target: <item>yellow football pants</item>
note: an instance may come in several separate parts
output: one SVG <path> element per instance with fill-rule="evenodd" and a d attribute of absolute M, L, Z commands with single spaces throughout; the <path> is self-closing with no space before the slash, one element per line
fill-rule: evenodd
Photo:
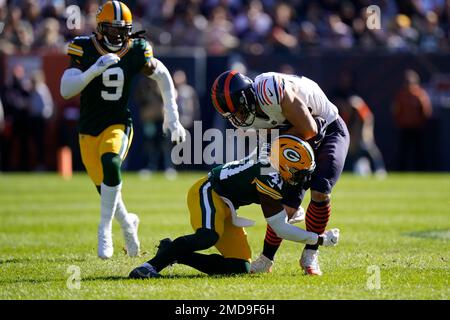
<path fill-rule="evenodd" d="M 106 153 L 114 153 L 120 155 L 122 161 L 126 158 L 133 136 L 133 130 L 131 126 L 127 127 L 124 125 L 112 125 L 104 130 L 100 135 L 94 136 L 83 134 L 79 134 L 79 141 L 82 160 L 88 174 L 96 186 L 99 186 L 103 180 L 103 169 L 101 161 L 102 155 Z"/>
<path fill-rule="evenodd" d="M 231 214 L 230 210 L 226 204 L 212 188 L 206 176 L 195 183 L 189 190 L 187 198 L 188 207 L 190 212 L 190 218 L 191 224 L 194 230 L 201 228 L 207 228 L 215 231 L 219 235 L 219 239 L 215 246 L 222 255 L 226 258 L 236 258 L 251 261 L 251 249 L 248 243 L 247 236 L 245 229 L 241 227 L 237 227 L 232 224 Z"/>

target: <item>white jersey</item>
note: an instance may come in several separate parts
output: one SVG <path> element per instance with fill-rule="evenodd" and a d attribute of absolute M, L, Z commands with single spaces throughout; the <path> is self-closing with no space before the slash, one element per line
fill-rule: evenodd
<path fill-rule="evenodd" d="M 285 84 L 291 82 L 296 88 L 300 98 L 309 110 L 313 116 L 319 116 L 326 120 L 326 125 L 330 124 L 338 118 L 338 110 L 336 106 L 330 102 L 322 90 L 317 83 L 303 76 L 298 76 L 272 72 L 260 74 L 256 77 L 253 85 L 259 105 L 262 110 L 269 119 L 256 116 L 254 123 L 251 127 L 257 129 L 263 129 L 274 128 L 284 123 L 286 119 L 282 113 L 281 104 L 284 94 Z"/>

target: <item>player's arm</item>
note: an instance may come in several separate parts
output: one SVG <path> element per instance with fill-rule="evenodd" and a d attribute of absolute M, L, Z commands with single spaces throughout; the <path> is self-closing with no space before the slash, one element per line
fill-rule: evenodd
<path fill-rule="evenodd" d="M 276 199 L 269 195 L 260 192 L 259 195 L 262 210 L 267 222 L 277 235 L 278 237 L 296 242 L 314 245 L 333 246 L 337 245 L 339 237 L 339 229 L 332 229 L 327 231 L 321 235 L 317 235 L 316 233 L 310 232 L 288 223 L 288 216 L 280 200 L 281 199 Z"/>
<path fill-rule="evenodd" d="M 293 84 L 286 80 L 285 84 L 283 97 L 281 101 L 281 106 L 282 112 L 285 117 L 289 122 L 294 127 L 290 133 L 294 133 L 304 139 L 307 140 L 317 135 L 319 131 L 316 123 L 314 119 L 306 105 L 301 99 L 295 91 Z"/>
<path fill-rule="evenodd" d="M 288 223 L 288 216 L 280 201 L 276 200 L 269 196 L 264 194 L 260 194 L 261 207 L 267 222 L 277 235 L 278 237 L 297 242 L 314 245 L 318 244 L 323 245 L 323 237 L 318 236 L 316 233 L 306 231 L 298 227 Z"/>
<path fill-rule="evenodd" d="M 170 130 L 171 134 L 171 141 L 177 143 L 185 141 L 186 133 L 179 120 L 178 105 L 177 107 L 176 99 L 177 93 L 170 73 L 164 64 L 157 59 L 152 57 L 143 67 L 142 72 L 147 77 L 156 81 L 161 92 L 164 105 L 164 122 L 163 127 L 164 131 Z"/>
<path fill-rule="evenodd" d="M 312 115 L 306 105 L 297 94 L 294 85 L 288 81 L 286 81 L 282 100 L 281 101 L 281 108 L 283 114 L 293 127 L 289 129 L 286 133 L 295 135 L 309 142 L 314 149 L 317 149 L 325 135 L 326 127 L 326 121 L 321 117 Z"/>
<path fill-rule="evenodd" d="M 82 49 L 80 52 L 71 50 L 69 44 L 69 54 L 72 58 L 71 65 L 68 69 L 66 69 L 61 79 L 60 88 L 60 93 L 63 98 L 70 99 L 78 94 L 96 77 L 103 73 L 108 67 L 120 61 L 120 58 L 116 54 L 110 53 L 102 56 L 91 66 L 87 70 L 83 72 L 80 64 L 77 60 L 77 55 L 82 54 Z M 71 54 L 72 51 L 74 55 Z"/>

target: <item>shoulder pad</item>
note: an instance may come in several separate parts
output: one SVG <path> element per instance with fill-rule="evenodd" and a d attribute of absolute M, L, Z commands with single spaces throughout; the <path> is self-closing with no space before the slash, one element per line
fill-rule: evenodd
<path fill-rule="evenodd" d="M 255 178 L 255 182 L 257 191 L 266 195 L 267 195 L 275 200 L 282 200 L 281 188 L 282 189 L 283 182 L 280 176 L 277 172 L 272 172 L 263 175 L 259 175 L 258 178 Z"/>
<path fill-rule="evenodd" d="M 86 36 L 81 36 L 74 38 L 68 45 L 67 50 L 67 54 L 73 56 L 78 57 L 82 57 L 84 53 L 84 48 L 87 42 L 90 41 L 90 37 Z"/>
<path fill-rule="evenodd" d="M 280 105 L 284 95 L 284 79 L 280 76 L 275 73 L 265 73 L 256 77 L 254 87 L 258 100 L 261 105 Z"/>
<path fill-rule="evenodd" d="M 91 39 L 92 35 L 88 36 L 78 36 L 73 39 L 73 41 L 89 41 Z"/>
<path fill-rule="evenodd" d="M 68 44 L 67 53 L 68 54 L 72 56 L 81 57 L 83 56 L 86 46 L 90 44 L 92 36 L 77 36 Z"/>

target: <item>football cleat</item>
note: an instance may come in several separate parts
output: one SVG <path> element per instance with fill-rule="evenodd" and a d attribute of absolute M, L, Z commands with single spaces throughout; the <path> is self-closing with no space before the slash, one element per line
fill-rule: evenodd
<path fill-rule="evenodd" d="M 138 237 L 138 228 L 140 220 L 139 219 L 137 215 L 132 213 L 129 213 L 129 218 L 131 223 L 129 228 L 125 228 L 123 229 L 123 233 L 125 241 L 126 249 L 127 254 L 131 257 L 135 257 L 139 255 L 140 247 L 140 243 Z"/>
<path fill-rule="evenodd" d="M 266 255 L 261 254 L 256 260 L 251 263 L 250 269 L 250 273 L 271 273 L 274 262 L 265 256 Z"/>
<path fill-rule="evenodd" d="M 129 275 L 129 278 L 134 279 L 141 279 L 156 278 L 160 278 L 161 276 L 154 268 L 153 266 L 146 262 L 140 266 L 132 270 Z"/>
<path fill-rule="evenodd" d="M 113 248 L 112 232 L 110 228 L 106 228 L 101 225 L 99 225 L 98 230 L 98 256 L 102 259 L 108 259 L 112 257 L 114 249 Z"/>
<path fill-rule="evenodd" d="M 318 276 L 322 275 L 322 273 L 320 269 L 318 258 L 319 254 L 319 250 L 305 249 L 304 248 L 301 258 L 299 262 L 301 267 L 304 271 L 306 275 L 318 275 Z"/>

